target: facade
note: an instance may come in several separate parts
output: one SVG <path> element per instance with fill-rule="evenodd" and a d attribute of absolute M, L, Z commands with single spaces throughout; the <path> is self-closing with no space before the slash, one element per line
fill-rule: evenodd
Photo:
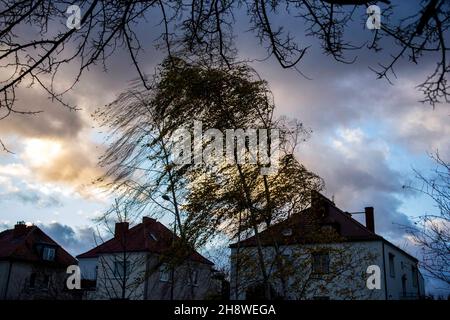
<path fill-rule="evenodd" d="M 13 229 L 7 230 L 0 233 L 0 300 L 62 299 L 73 299 L 74 295 L 69 291 L 65 289 L 66 280 L 67 276 L 66 272 L 68 265 L 77 265 L 77 261 L 68 253 L 40 229 L 36 226 L 28 226 L 23 223 L 18 223 Z"/>
<path fill-rule="evenodd" d="M 231 299 L 256 299 L 267 296 L 269 290 L 272 298 L 287 299 L 374 299 L 379 300 L 418 299 L 424 296 L 424 281 L 419 271 L 417 259 L 375 233 L 374 226 L 374 212 L 372 207 L 365 208 L 366 226 L 353 219 L 350 213 L 341 211 L 334 203 L 318 193 L 313 193 L 311 207 L 285 220 L 275 224 L 260 233 L 258 239 L 254 236 L 231 245 L 231 274 L 230 279 Z M 369 278 L 373 273 L 373 267 L 379 271 L 378 288 L 368 287 L 367 283 Z M 268 281 L 264 281 L 258 258 L 263 256 Z"/>
<path fill-rule="evenodd" d="M 169 256 L 173 245 L 178 239 L 173 232 L 154 219 L 145 216 L 141 223 L 129 229 L 128 223 L 124 222 L 116 224 L 114 237 L 95 248 L 78 256 L 83 282 L 90 281 L 95 283 L 95 288 L 87 294 L 87 299 L 124 299 L 141 300 L 206 299 L 211 295 L 215 295 L 215 281 L 213 277 L 213 263 L 194 250 L 181 249 L 176 256 L 185 254 L 186 258 L 182 261 L 176 261 Z"/>

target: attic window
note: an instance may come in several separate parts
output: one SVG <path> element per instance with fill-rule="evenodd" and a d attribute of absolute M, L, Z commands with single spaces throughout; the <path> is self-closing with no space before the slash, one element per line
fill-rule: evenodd
<path fill-rule="evenodd" d="M 55 257 L 55 248 L 49 247 L 44 247 L 43 249 L 42 256 L 43 260 L 50 261 L 54 261 Z"/>
<path fill-rule="evenodd" d="M 335 229 L 333 225 L 329 224 L 325 225 L 322 225 L 321 227 L 322 231 L 329 233 L 333 232 Z"/>
<path fill-rule="evenodd" d="M 151 239 L 155 241 L 157 241 L 157 237 L 152 233 L 149 234 Z"/>
<path fill-rule="evenodd" d="M 287 236 L 292 236 L 292 229 L 290 228 L 286 228 L 285 230 L 284 228 L 282 232 L 283 236 L 289 237 Z"/>

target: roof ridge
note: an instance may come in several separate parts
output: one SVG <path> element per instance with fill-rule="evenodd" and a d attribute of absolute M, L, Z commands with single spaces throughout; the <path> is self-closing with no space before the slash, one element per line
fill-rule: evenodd
<path fill-rule="evenodd" d="M 98 244 L 93 248 L 89 250 L 79 254 L 76 256 L 77 258 L 81 256 L 89 253 L 104 246 L 105 246 L 115 240 L 116 240 L 114 233 L 112 233 L 112 237 L 102 243 Z M 143 224 L 143 222 L 136 224 L 130 228 L 129 227 L 128 232 L 133 231 Z"/>
<path fill-rule="evenodd" d="M 87 251 L 76 256 L 78 259 L 91 258 L 97 257 L 102 254 L 107 254 L 119 252 L 122 250 L 126 250 L 130 252 L 148 252 L 161 253 L 161 251 L 168 247 L 167 240 L 175 236 L 177 240 L 182 239 L 172 231 L 172 230 L 156 219 L 148 221 L 143 221 L 137 224 L 128 230 L 128 234 L 131 234 L 130 240 L 128 248 L 121 248 L 117 238 L 113 237 L 105 242 Z M 146 241 L 148 235 L 144 233 L 139 233 L 140 229 L 145 228 L 146 225 L 150 226 L 149 231 L 152 230 L 157 232 L 157 240 L 153 241 Z M 196 250 L 196 248 L 192 248 L 191 258 L 198 259 L 197 261 L 209 264 L 215 264 L 205 257 Z M 135 245 L 138 241 L 139 245 Z M 144 242 L 141 241 L 143 238 Z"/>
<path fill-rule="evenodd" d="M 55 261 L 55 263 L 67 265 L 76 263 L 76 259 L 57 242 L 40 228 L 36 225 L 27 226 L 27 233 L 14 241 L 14 229 L 7 229 L 6 232 L 2 232 L 2 235 L 6 235 L 5 239 L 6 243 L 5 247 L 1 247 L 0 249 L 5 249 L 0 253 L 3 259 L 17 259 L 34 262 L 40 259 L 37 254 L 33 244 L 39 243 L 50 244 L 58 247 L 58 252 Z"/>

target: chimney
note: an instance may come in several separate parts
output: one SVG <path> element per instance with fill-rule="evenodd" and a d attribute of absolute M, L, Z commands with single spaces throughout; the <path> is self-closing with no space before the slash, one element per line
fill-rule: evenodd
<path fill-rule="evenodd" d="M 157 221 L 153 218 L 147 217 L 149 216 L 144 216 L 142 219 L 142 223 L 145 224 L 152 222 L 156 222 Z"/>
<path fill-rule="evenodd" d="M 114 237 L 120 240 L 124 237 L 127 232 L 129 228 L 129 223 L 127 222 L 120 222 L 115 224 L 115 232 Z"/>
<path fill-rule="evenodd" d="M 375 233 L 374 216 L 374 208 L 372 207 L 365 207 L 365 216 L 366 226 L 371 232 Z"/>
<path fill-rule="evenodd" d="M 25 223 L 26 222 L 20 221 L 15 225 L 13 233 L 13 237 L 16 238 L 20 237 L 26 234 L 27 230 L 27 227 Z"/>
<path fill-rule="evenodd" d="M 317 191 L 313 190 L 311 193 L 311 209 L 317 214 L 321 217 L 325 217 L 328 214 L 330 206 L 331 205 L 333 204 L 330 200 Z"/>

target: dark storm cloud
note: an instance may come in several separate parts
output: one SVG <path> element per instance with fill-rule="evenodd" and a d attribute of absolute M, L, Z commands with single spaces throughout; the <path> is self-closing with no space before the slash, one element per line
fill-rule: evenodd
<path fill-rule="evenodd" d="M 36 88 L 37 89 L 21 89 L 19 93 L 18 109 L 26 111 L 35 112 L 42 111 L 42 113 L 31 115 L 12 114 L 8 118 L 4 119 L 0 122 L 0 133 L 3 137 L 6 135 L 16 135 L 20 137 L 51 137 L 55 136 L 60 137 L 76 137 L 81 130 L 86 127 L 80 113 L 72 111 L 65 107 L 52 102 L 46 97 L 44 92 Z"/>
<path fill-rule="evenodd" d="M 316 136 L 311 142 L 301 146 L 299 156 L 301 161 L 311 170 L 317 173 L 324 178 L 326 185 L 325 193 L 329 198 L 334 197 L 337 206 L 349 212 L 356 212 L 363 211 L 366 206 L 375 206 L 375 219 L 377 232 L 394 240 L 401 240 L 404 234 L 404 227 L 412 225 L 406 213 L 399 211 L 402 204 L 398 197 L 404 193 L 403 187 L 405 177 L 399 172 L 391 168 L 387 159 L 387 152 L 382 144 L 364 136 L 358 136 L 357 131 L 340 135 L 331 145 L 320 141 Z M 313 150 L 320 150 L 320 152 L 313 152 Z"/>
<path fill-rule="evenodd" d="M 400 226 L 409 224 L 408 213 L 401 211 L 404 179 L 403 173 L 394 170 L 384 143 L 388 149 L 406 150 L 410 163 L 403 163 L 405 167 L 414 166 L 414 157 L 436 149 L 449 150 L 448 138 L 450 133 L 448 105 L 437 106 L 435 110 L 418 102 L 421 98 L 415 87 L 433 70 L 434 62 L 430 56 L 425 56 L 416 66 L 403 59 L 396 67 L 397 78 L 393 86 L 384 80 L 377 80 L 375 75 L 368 67 L 376 67 L 379 62 L 388 63 L 389 54 L 397 52 L 391 41 L 384 42 L 384 50 L 377 55 L 364 49 L 358 51 L 356 63 L 350 65 L 339 63 L 321 53 L 320 44 L 305 36 L 304 26 L 297 20 L 290 20 L 279 17 L 276 21 L 280 23 L 288 21 L 290 29 L 302 44 L 311 47 L 299 65 L 300 70 L 313 80 L 308 80 L 292 70 L 283 70 L 273 58 L 252 64 L 274 91 L 278 114 L 287 114 L 300 120 L 313 131 L 313 136 L 300 151 L 300 158 L 307 166 L 325 179 L 328 196 L 334 195 L 338 206 L 347 211 L 360 211 L 366 206 L 374 206 L 377 231 L 394 239 L 401 239 L 404 233 Z M 82 133 L 90 128 L 89 111 L 113 100 L 116 95 L 128 87 L 128 81 L 138 77 L 128 55 L 120 51 L 107 62 L 108 74 L 95 67 L 82 77 L 81 81 L 67 97 L 69 101 L 83 108 L 83 112 L 73 112 L 51 101 L 39 89 L 26 89 L 20 97 L 20 107 L 26 110 L 44 110 L 42 114 L 35 116 L 15 116 L 0 123 L 0 134 L 14 134 L 22 138 L 41 137 L 63 140 L 63 145 L 69 147 L 51 161 L 35 169 L 43 180 L 59 182 L 69 180 L 78 183 L 85 180 L 78 177 L 84 166 L 89 169 L 84 176 L 94 176 L 97 152 L 91 152 Z M 75 229 L 62 224 L 57 223 L 43 226 L 56 240 L 71 250 L 78 250 L 78 246 L 87 248 L 92 235 L 92 229 Z M 149 49 L 159 31 L 154 25 L 139 25 L 137 32 L 145 41 L 147 51 L 139 57 L 144 71 L 152 75 L 155 64 L 161 62 L 164 53 Z M 241 58 L 262 58 L 265 53 L 252 34 L 246 33 L 237 37 Z M 371 39 L 373 32 L 364 28 L 363 19 L 355 23 L 346 35 L 360 45 Z M 337 132 L 344 128 L 360 128 L 364 133 L 368 126 L 373 126 L 370 137 L 364 136 L 361 141 L 344 141 Z M 74 68 L 59 78 L 61 83 L 69 83 Z M 344 144 L 339 148 L 332 144 L 336 139 Z M 412 8 L 403 5 L 398 10 L 406 11 Z M 353 50 L 348 56 L 349 61 L 356 55 Z M 85 150 L 79 146 L 87 145 Z"/>
<path fill-rule="evenodd" d="M 38 224 L 38 226 L 54 240 L 72 254 L 76 255 L 86 251 L 94 247 L 95 245 L 94 237 L 95 231 L 92 227 L 79 227 L 73 228 L 69 226 L 56 222 L 48 224 Z"/>
<path fill-rule="evenodd" d="M 78 227 L 74 228 L 57 222 L 47 224 L 39 223 L 36 225 L 40 228 L 49 236 L 67 251 L 71 254 L 75 256 L 88 250 L 92 249 L 96 245 L 94 240 L 95 238 L 95 230 L 90 227 Z M 7 229 L 11 229 L 14 227 L 14 223 L 0 221 L 0 232 Z"/>
<path fill-rule="evenodd" d="M 50 195 L 50 196 L 45 195 L 35 192 L 29 190 L 27 191 L 23 191 L 11 194 L 12 197 L 25 204 L 32 204 L 39 208 L 50 208 L 61 207 L 62 205 L 61 201 L 55 196 Z"/>
<path fill-rule="evenodd" d="M 37 190 L 32 189 L 28 187 L 24 184 L 19 184 L 12 186 L 4 185 L 0 183 L 0 201 L 16 202 L 27 205 L 32 205 L 38 208 L 57 208 L 62 206 L 62 203 L 58 196 L 51 194 L 45 194 Z"/>
<path fill-rule="evenodd" d="M 411 225 L 408 214 L 400 209 L 410 195 L 402 187 L 412 174 L 410 168 L 415 166 L 417 159 L 437 149 L 450 156 L 450 146 L 447 141 L 450 133 L 448 104 L 439 105 L 434 109 L 418 102 L 423 98 L 416 88 L 436 66 L 432 56 L 426 56 L 416 65 L 402 59 L 395 69 L 398 78 L 393 78 L 393 86 L 383 79 L 379 80 L 368 67 L 376 67 L 379 62 L 387 63 L 390 53 L 396 53 L 396 47 L 385 41 L 382 54 L 375 54 L 364 49 L 359 50 L 356 62 L 350 65 L 339 63 L 321 54 L 319 45 L 315 42 L 298 67 L 312 80 L 307 79 L 292 70 L 282 70 L 273 59 L 269 63 L 254 62 L 253 65 L 263 78 L 267 79 L 274 93 L 279 115 L 287 114 L 300 120 L 307 127 L 313 129 L 312 138 L 299 148 L 300 159 L 312 170 L 324 178 L 328 197 L 334 195 L 338 206 L 351 211 L 360 211 L 366 206 L 374 206 L 378 233 L 401 242 L 405 234 L 403 226 Z M 360 129 L 365 135 L 362 142 L 344 141 L 338 133 L 346 129 Z M 372 32 L 360 26 L 351 30 L 351 39 L 363 42 L 371 37 Z M 400 165 L 393 160 L 392 153 L 402 153 L 406 161 Z M 248 41 L 246 53 L 254 53 L 254 46 Z M 311 42 L 310 38 L 299 36 L 303 43 Z M 396 171 L 394 167 L 403 167 L 402 172 Z M 343 144 L 339 147 L 333 144 L 337 141 Z"/>

